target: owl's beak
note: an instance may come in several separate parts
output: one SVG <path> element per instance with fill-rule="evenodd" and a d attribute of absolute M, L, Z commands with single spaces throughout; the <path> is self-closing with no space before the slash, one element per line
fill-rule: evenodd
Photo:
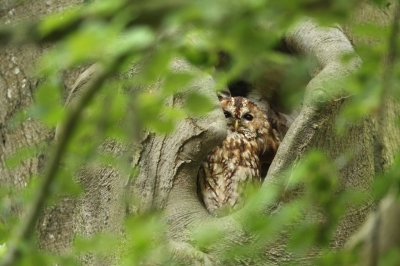
<path fill-rule="evenodd" d="M 237 131 L 239 124 L 239 120 L 235 120 L 235 127 L 234 125 L 235 131 Z"/>

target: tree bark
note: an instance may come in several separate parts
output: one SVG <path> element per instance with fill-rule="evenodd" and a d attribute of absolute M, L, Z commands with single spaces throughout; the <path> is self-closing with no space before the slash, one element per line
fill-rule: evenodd
<path fill-rule="evenodd" d="M 17 114 L 32 104 L 34 100 L 35 89 L 40 81 L 38 77 L 34 75 L 38 59 L 47 51 L 48 47 L 40 47 L 29 44 L 21 46 L 3 46 L 0 52 L 0 134 L 1 138 L 0 151 L 0 180 L 1 186 L 9 186 L 19 191 L 29 183 L 30 179 L 42 171 L 46 160 L 47 152 L 43 147 L 52 142 L 54 137 L 54 129 L 48 128 L 34 119 L 28 118 L 21 123 L 11 123 Z M 75 205 L 66 199 L 60 206 L 48 211 L 47 216 L 39 226 L 41 232 L 45 232 L 42 237 L 41 246 L 51 251 L 61 251 L 70 246 L 73 229 L 69 220 L 69 215 Z M 19 2 L 6 0 L 0 2 L 0 21 L 7 25 L 14 25 L 27 20 L 32 21 L 40 19 L 45 15 L 60 11 L 77 4 L 83 1 L 29 1 Z M 22 160 L 15 169 L 8 166 L 5 159 L 14 154 L 20 149 L 27 147 L 33 148 L 32 156 Z M 76 69 L 64 73 L 64 84 L 67 94 L 77 78 L 84 69 Z M 19 203 L 10 194 L 12 205 L 9 215 L 20 215 L 23 211 Z"/>

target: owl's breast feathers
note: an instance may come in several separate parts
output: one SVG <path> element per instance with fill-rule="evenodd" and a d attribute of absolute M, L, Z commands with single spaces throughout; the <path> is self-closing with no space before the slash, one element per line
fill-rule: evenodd
<path fill-rule="evenodd" d="M 233 161 L 235 164 L 235 166 L 250 166 L 258 169 L 260 166 L 259 156 L 265 151 L 264 147 L 260 146 L 260 141 L 255 136 L 247 137 L 243 137 L 242 133 L 233 132 L 228 134 L 227 139 L 223 141 L 221 145 L 214 149 L 221 151 L 221 161 L 226 165 L 228 161 Z M 219 161 L 214 161 L 217 163 Z"/>
<path fill-rule="evenodd" d="M 260 160 L 258 155 L 261 151 L 258 151 L 259 146 L 254 138 L 248 139 L 236 134 L 229 134 L 227 138 L 221 145 L 214 148 L 207 157 L 200 172 L 199 181 L 204 203 L 208 211 L 217 215 L 241 208 L 244 202 L 245 193 L 249 186 L 259 184 L 261 180 L 260 172 L 261 168 Z"/>

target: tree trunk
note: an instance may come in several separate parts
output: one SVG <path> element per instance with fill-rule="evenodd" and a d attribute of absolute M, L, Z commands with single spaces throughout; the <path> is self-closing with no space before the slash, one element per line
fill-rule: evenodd
<path fill-rule="evenodd" d="M 18 190 L 27 186 L 29 179 L 42 171 L 46 159 L 47 153 L 43 146 L 52 142 L 54 137 L 54 129 L 49 128 L 34 120 L 29 118 L 21 123 L 10 123 L 17 114 L 32 104 L 34 97 L 35 89 L 40 81 L 35 77 L 34 72 L 38 60 L 48 48 L 27 44 L 19 47 L 3 46 L 0 53 L 0 134 L 1 138 L 0 153 L 0 178 L 1 186 L 9 186 Z M 64 200 L 62 204 L 47 212 L 42 222 L 38 224 L 41 235 L 41 246 L 51 251 L 63 251 L 71 245 L 73 230 L 70 213 L 74 211 L 76 205 L 69 200 Z M 2 23 L 14 25 L 22 21 L 32 21 L 40 19 L 45 15 L 60 11 L 82 2 L 73 0 L 69 1 L 30 1 L 18 2 L 5 0 L 0 2 L 0 19 Z M 21 148 L 33 147 L 33 156 L 23 160 L 15 167 L 9 167 L 6 162 L 6 158 L 14 154 Z M 64 78 L 65 93 L 68 94 L 78 76 L 82 73 L 83 69 L 75 69 L 63 74 Z M 21 215 L 21 206 L 15 201 L 15 196 L 10 195 L 12 204 L 10 211 L 14 214 Z"/>
<path fill-rule="evenodd" d="M 129 147 L 122 147 L 120 143 L 110 141 L 103 145 L 102 151 L 116 156 L 128 156 L 132 158 L 132 166 L 138 166 L 137 176 L 126 177 L 122 171 L 105 166 L 95 165 L 86 166 L 77 178 L 84 189 L 83 195 L 77 199 L 65 198 L 58 204 L 45 210 L 38 221 L 39 246 L 45 250 L 58 253 L 70 252 L 73 239 L 76 235 L 92 236 L 99 232 L 122 234 L 125 218 L 131 214 L 143 214 L 155 209 L 160 210 L 167 225 L 167 235 L 163 242 L 170 250 L 174 260 L 185 265 L 200 262 L 206 264 L 216 264 L 220 262 L 221 254 L 235 247 L 255 242 L 261 245 L 258 256 L 238 255 L 231 264 L 276 265 L 289 261 L 307 264 L 316 254 L 300 258 L 293 257 L 285 248 L 285 241 L 270 243 L 253 234 L 246 224 L 247 217 L 260 217 L 271 215 L 280 206 L 298 196 L 298 191 L 282 191 L 281 201 L 273 204 L 267 198 L 270 188 L 291 177 L 293 169 L 307 152 L 313 149 L 322 150 L 338 169 L 341 190 L 359 189 L 365 191 L 368 196 L 361 206 L 350 206 L 335 233 L 331 248 L 341 248 L 362 224 L 375 205 L 371 193 L 371 183 L 377 174 L 389 170 L 400 143 L 400 132 L 395 125 L 400 109 L 395 101 L 386 97 L 377 117 L 367 116 L 348 127 L 345 135 L 337 135 L 336 128 L 340 113 L 351 98 L 345 86 L 344 78 L 358 69 L 363 58 L 356 56 L 349 40 L 355 45 L 370 44 L 375 41 L 358 38 L 353 32 L 353 26 L 362 23 L 373 22 L 386 27 L 391 22 L 396 4 L 387 5 L 380 10 L 363 1 L 350 23 L 343 30 L 339 27 L 320 28 L 311 19 L 306 19 L 285 36 L 289 47 L 298 53 L 315 59 L 316 65 L 310 72 L 312 78 L 306 89 L 302 110 L 289 129 L 268 172 L 262 187 L 258 193 L 260 199 L 253 205 L 245 207 L 237 213 L 221 218 L 212 217 L 202 205 L 197 195 L 197 172 L 207 153 L 224 139 L 226 132 L 224 119 L 215 92 L 213 78 L 180 59 L 176 59 L 171 67 L 176 71 L 193 73 L 197 78 L 181 95 L 166 100 L 168 105 L 181 107 L 189 92 L 201 92 L 210 96 L 214 105 L 213 110 L 203 117 L 190 117 L 180 121 L 171 135 L 161 135 L 145 132 L 139 142 Z M 5 47 L 0 55 L 0 184 L 20 188 L 25 187 L 31 176 L 41 172 L 47 154 L 40 144 L 54 142 L 55 130 L 47 128 L 36 121 L 28 120 L 14 127 L 8 125 L 14 114 L 33 103 L 35 88 L 39 82 L 33 75 L 35 64 L 46 48 L 29 45 L 19 47 Z M 22 20 L 31 20 L 82 2 L 77 0 L 41 1 L 26 1 L 18 4 L 2 0 L 0 4 L 0 19 L 5 23 L 16 23 Z M 97 72 L 96 66 L 86 69 L 82 67 L 64 74 L 65 93 L 70 96 L 67 107 L 75 102 L 74 97 L 86 89 Z M 194 237 L 198 228 L 205 225 L 210 226 L 221 233 L 221 240 L 201 252 Z M 22 147 L 34 147 L 35 157 L 24 160 L 16 168 L 10 169 L 4 159 Z M 117 250 L 112 255 L 100 258 L 91 254 L 82 255 L 81 262 L 86 265 L 118 265 Z M 353 54 L 352 59 L 344 65 L 340 60 L 343 54 Z M 21 215 L 21 211 L 16 203 L 9 211 Z M 135 199 L 127 204 L 126 191 Z M 306 219 L 315 219 L 315 213 L 306 215 Z"/>

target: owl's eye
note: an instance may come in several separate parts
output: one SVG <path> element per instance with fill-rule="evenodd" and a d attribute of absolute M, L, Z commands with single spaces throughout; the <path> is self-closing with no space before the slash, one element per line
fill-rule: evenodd
<path fill-rule="evenodd" d="M 228 111 L 224 111 L 224 114 L 226 118 L 232 117 L 231 116 L 231 115 Z"/>
<path fill-rule="evenodd" d="M 249 121 L 252 121 L 253 120 L 253 116 L 250 114 L 246 114 L 242 117 Z"/>

